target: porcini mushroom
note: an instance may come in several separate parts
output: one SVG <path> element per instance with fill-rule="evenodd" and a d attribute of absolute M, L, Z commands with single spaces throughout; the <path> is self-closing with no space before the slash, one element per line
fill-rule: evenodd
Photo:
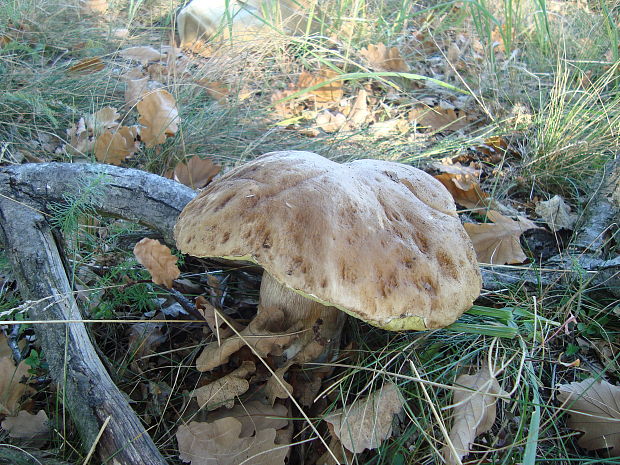
<path fill-rule="evenodd" d="M 430 175 L 410 166 L 387 161 L 361 160 L 340 164 L 313 153 L 296 151 L 283 151 L 266 154 L 235 169 L 213 182 L 185 207 L 175 227 L 176 244 L 182 252 L 199 257 L 213 257 L 254 262 L 264 269 L 257 317 L 243 332 L 244 337 L 262 357 L 269 353 L 300 361 L 328 358 L 339 342 L 344 312 L 378 327 L 390 330 L 420 330 L 443 327 L 453 322 L 473 304 L 481 289 L 481 277 L 472 245 L 457 216 L 454 201 L 446 189 Z M 221 345 L 209 345 L 197 361 L 198 369 L 207 370 L 218 366 L 244 344 L 239 337 L 232 337 Z"/>

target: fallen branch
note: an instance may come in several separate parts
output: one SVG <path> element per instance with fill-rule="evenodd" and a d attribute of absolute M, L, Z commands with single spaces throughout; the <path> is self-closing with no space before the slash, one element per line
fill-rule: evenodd
<path fill-rule="evenodd" d="M 0 172 L 0 234 L 18 280 L 22 297 L 35 302 L 28 308 L 29 317 L 34 320 L 81 320 L 82 316 L 73 295 L 56 238 L 50 225 L 48 212 L 51 203 L 59 203 L 72 196 L 80 193 L 80 189 L 95 179 L 102 179 L 88 203 L 101 214 L 112 215 L 144 224 L 158 231 L 168 240 L 172 240 L 172 227 L 181 209 L 194 195 L 193 191 L 178 184 L 144 172 L 99 165 L 61 164 L 34 164 L 4 168 Z M 52 375 L 61 388 L 62 399 L 71 415 L 87 450 L 96 442 L 101 427 L 109 417 L 109 423 L 98 440 L 97 451 L 102 463 L 160 465 L 166 463 L 124 396 L 113 383 L 98 357 L 83 322 L 62 325 L 37 325 L 36 330 Z"/>

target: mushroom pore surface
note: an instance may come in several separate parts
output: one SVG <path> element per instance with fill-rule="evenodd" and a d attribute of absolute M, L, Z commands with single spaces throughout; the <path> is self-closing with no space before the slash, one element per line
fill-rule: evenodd
<path fill-rule="evenodd" d="M 310 152 L 285 151 L 265 154 L 215 180 L 185 207 L 174 229 L 179 250 L 194 256 L 249 260 L 260 265 L 276 280 L 306 297 L 326 305 L 333 306 L 381 328 L 393 330 L 438 328 L 450 324 L 472 305 L 481 288 L 481 277 L 472 245 L 457 216 L 455 205 L 448 191 L 433 177 L 418 169 L 398 163 L 374 160 L 361 160 L 340 164 Z"/>

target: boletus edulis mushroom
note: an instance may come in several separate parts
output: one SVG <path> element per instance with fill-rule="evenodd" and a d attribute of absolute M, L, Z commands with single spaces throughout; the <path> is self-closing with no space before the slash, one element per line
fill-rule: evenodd
<path fill-rule="evenodd" d="M 313 153 L 297 151 L 280 151 L 266 154 L 232 170 L 209 185 L 184 208 L 175 227 L 177 246 L 182 252 L 198 257 L 209 257 L 253 262 L 264 268 L 257 316 L 241 334 L 260 356 L 279 355 L 289 364 L 313 360 L 328 361 L 338 347 L 345 313 L 387 330 L 422 330 L 443 327 L 453 322 L 471 306 L 481 289 L 481 277 L 472 245 L 458 218 L 452 196 L 438 181 L 421 170 L 399 163 L 366 159 L 340 164 Z M 226 362 L 245 343 L 234 335 L 222 343 L 209 345 L 197 360 L 198 370 L 210 370 Z"/>

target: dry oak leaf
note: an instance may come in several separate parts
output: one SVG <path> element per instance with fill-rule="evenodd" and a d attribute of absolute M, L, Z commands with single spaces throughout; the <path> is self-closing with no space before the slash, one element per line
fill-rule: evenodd
<path fill-rule="evenodd" d="M 287 364 L 275 370 L 273 375 L 268 380 L 265 386 L 265 393 L 271 405 L 274 405 L 276 399 L 287 399 L 293 392 L 293 386 L 284 379 L 284 375 L 290 366 L 291 365 Z"/>
<path fill-rule="evenodd" d="M 347 119 L 345 115 L 339 112 L 333 112 L 329 110 L 324 110 L 317 115 L 316 120 L 316 125 L 321 129 L 327 133 L 333 133 L 338 131 L 346 125 Z"/>
<path fill-rule="evenodd" d="M 242 463 L 246 465 L 283 465 L 288 453 L 289 446 L 276 444 L 276 430 L 272 428 L 259 429 L 254 436 L 241 438 L 242 424 L 237 418 L 225 417 L 208 423 L 198 422 L 191 422 L 187 425 L 180 426 L 176 434 L 179 450 L 179 458 L 184 462 L 189 462 L 193 465 L 238 465 Z"/>
<path fill-rule="evenodd" d="M 157 89 L 145 95 L 144 95 L 137 105 L 137 109 L 140 114 L 138 121 L 143 127 L 140 133 L 142 141 L 149 147 L 164 143 L 167 137 L 175 135 L 178 129 L 179 117 L 175 99 L 170 93 L 162 89 Z"/>
<path fill-rule="evenodd" d="M 42 410 L 38 411 L 36 415 L 31 414 L 24 410 L 18 412 L 17 416 L 8 417 L 3 420 L 1 424 L 2 428 L 9 432 L 9 436 L 14 438 L 31 439 L 40 438 L 49 434 L 48 418 L 46 412 Z"/>
<path fill-rule="evenodd" d="M 399 391 L 398 386 L 388 381 L 377 391 L 367 397 L 356 400 L 351 405 L 333 412 L 325 417 L 325 421 L 330 424 L 330 430 L 342 443 L 347 450 L 356 453 L 360 453 L 366 449 L 377 449 L 383 441 L 391 436 L 393 417 L 401 411 L 403 406 L 403 399 Z"/>
<path fill-rule="evenodd" d="M 464 223 L 464 227 L 470 238 L 476 252 L 478 261 L 491 264 L 515 264 L 524 262 L 527 258 L 521 247 L 519 239 L 521 234 L 526 230 L 538 228 L 531 220 L 523 217 L 517 217 L 516 221 L 493 210 L 489 210 L 487 216 L 493 223 L 478 224 L 468 223 Z"/>
<path fill-rule="evenodd" d="M 242 428 L 239 437 L 242 438 L 251 437 L 257 431 L 269 428 L 279 430 L 287 427 L 289 423 L 287 407 L 281 404 L 269 405 L 264 404 L 259 401 L 253 401 L 245 402 L 241 405 L 235 405 L 232 409 L 224 408 L 211 412 L 208 417 L 210 423 L 218 419 L 230 417 L 234 418 L 242 423 Z"/>
<path fill-rule="evenodd" d="M 83 13 L 104 13 L 108 10 L 108 6 L 109 0 L 79 0 L 80 11 Z"/>
<path fill-rule="evenodd" d="M 123 76 L 122 79 L 126 82 L 126 86 L 124 96 L 126 107 L 132 107 L 146 94 L 149 80 L 148 76 L 144 76 L 141 70 L 135 69 Z"/>
<path fill-rule="evenodd" d="M 220 81 L 214 81 L 207 79 L 201 79 L 196 81 L 196 84 L 201 87 L 204 88 L 207 93 L 218 102 L 222 104 L 227 102 L 227 99 L 230 94 L 230 89 L 228 85 Z"/>
<path fill-rule="evenodd" d="M 10 356 L 5 356 L 0 359 L 0 414 L 14 416 L 18 414 L 21 398 L 26 394 L 34 392 L 32 388 L 20 382 L 22 379 L 30 377 L 28 373 L 29 369 L 28 365 L 23 361 L 16 367 Z"/>
<path fill-rule="evenodd" d="M 107 106 L 92 114 L 85 116 L 85 122 L 86 126 L 94 135 L 98 135 L 109 129 L 113 129 L 119 126 L 118 119 L 120 115 L 114 107 Z"/>
<path fill-rule="evenodd" d="M 120 56 L 128 60 L 137 61 L 144 65 L 151 61 L 158 61 L 165 57 L 165 53 L 163 53 L 149 46 L 133 46 L 135 47 L 130 47 L 119 52 Z"/>
<path fill-rule="evenodd" d="M 173 280 L 179 277 L 180 271 L 176 264 L 178 258 L 173 255 L 168 247 L 162 244 L 157 240 L 144 238 L 135 245 L 133 252 L 137 260 L 141 264 L 148 270 L 152 277 L 152 281 L 156 284 L 171 288 Z"/>
<path fill-rule="evenodd" d="M 535 213 L 543 219 L 554 232 L 563 229 L 572 230 L 577 219 L 576 215 L 571 213 L 570 207 L 566 204 L 561 196 L 556 195 L 549 200 L 538 202 L 535 208 Z"/>
<path fill-rule="evenodd" d="M 620 387 L 613 385 L 606 381 L 589 378 L 583 381 L 571 383 L 559 386 L 558 399 L 569 412 L 569 418 L 567 423 L 570 428 L 585 433 L 577 440 L 580 447 L 590 450 L 608 449 L 607 453 L 614 456 L 620 456 Z"/>
<path fill-rule="evenodd" d="M 460 459 L 467 455 L 476 437 L 490 429 L 495 421 L 496 415 L 496 405 L 498 397 L 508 395 L 501 388 L 495 377 L 488 367 L 484 367 L 473 375 L 460 375 L 453 385 L 471 389 L 474 391 L 460 390 L 455 390 L 453 400 L 454 410 L 452 426 L 449 435 L 450 440 L 454 448 L 454 452 L 447 444 L 441 451 L 447 465 L 461 464 Z M 454 455 L 455 451 L 458 457 Z"/>
<path fill-rule="evenodd" d="M 89 74 L 97 72 L 102 70 L 106 67 L 99 57 L 92 57 L 90 58 L 86 58 L 81 60 L 76 64 L 70 67 L 68 71 L 72 73 L 85 74 Z"/>
<path fill-rule="evenodd" d="M 99 162 L 106 163 L 119 166 L 126 158 L 133 155 L 139 148 L 139 143 L 136 139 L 138 134 L 137 127 L 131 127 L 123 126 L 114 132 L 107 130 L 97 138 L 94 147 L 95 156 Z"/>
<path fill-rule="evenodd" d="M 95 144 L 95 140 L 86 129 L 85 119 L 80 117 L 80 120 L 69 129 L 67 131 L 67 135 L 70 143 L 64 148 L 71 154 L 83 155 L 93 150 Z"/>
<path fill-rule="evenodd" d="M 190 397 L 196 397 L 199 408 L 205 408 L 209 411 L 214 410 L 222 406 L 229 408 L 233 407 L 235 399 L 249 390 L 249 383 L 246 376 L 254 373 L 257 369 L 253 361 L 244 361 L 241 366 L 232 372 L 210 383 L 195 390 L 191 393 Z"/>
<path fill-rule="evenodd" d="M 302 96 L 306 98 L 312 97 L 317 105 L 321 106 L 330 105 L 339 102 L 343 96 L 342 81 L 336 80 L 315 89 Z M 296 88 L 301 90 L 310 88 L 314 86 L 320 85 L 331 79 L 335 78 L 340 74 L 335 71 L 330 69 L 320 69 L 317 73 L 313 74 L 303 70 L 298 79 Z"/>
<path fill-rule="evenodd" d="M 418 126 L 431 129 L 434 131 L 456 131 L 468 126 L 469 122 L 467 116 L 464 112 L 450 108 L 443 108 L 440 106 L 428 107 L 430 106 L 420 106 L 411 110 L 408 114 L 408 118 L 410 122 L 415 122 Z"/>
<path fill-rule="evenodd" d="M 487 206 L 488 194 L 482 190 L 478 182 L 471 175 L 456 174 L 448 172 L 433 176 L 442 183 L 452 196 L 456 203 L 470 209 L 475 209 Z"/>
<path fill-rule="evenodd" d="M 214 163 L 212 159 L 208 158 L 201 158 L 197 156 L 192 156 L 185 164 L 184 162 L 177 164 L 172 174 L 172 178 L 176 181 L 194 189 L 201 189 L 208 185 L 211 181 L 221 170 L 221 166 Z"/>
<path fill-rule="evenodd" d="M 369 44 L 367 48 L 363 48 L 360 53 L 368 62 L 371 67 L 379 71 L 394 72 L 409 72 L 409 66 L 404 61 L 399 51 L 396 47 L 387 48 L 382 42 L 378 44 Z"/>

